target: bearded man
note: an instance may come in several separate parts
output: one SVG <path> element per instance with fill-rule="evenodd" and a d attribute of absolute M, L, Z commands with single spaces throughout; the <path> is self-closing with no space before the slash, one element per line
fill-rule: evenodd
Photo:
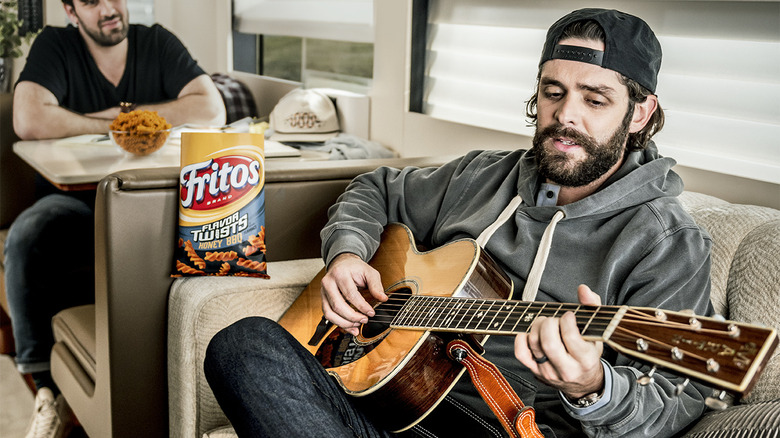
<path fill-rule="evenodd" d="M 663 115 L 654 91 L 661 60 L 661 47 L 648 24 L 634 16 L 613 10 L 583 9 L 566 15 L 549 28 L 539 67 L 537 92 L 525 107 L 537 130 L 531 150 L 475 151 L 437 168 L 380 169 L 357 177 L 329 212 L 329 222 L 322 231 L 322 251 L 328 270 L 321 283 L 323 317 L 352 335 L 376 313 L 358 291 L 366 288 L 377 301 L 387 300 L 378 272 L 366 263 L 377 250 L 384 227 L 391 222 L 403 222 L 426 248 L 435 248 L 461 238 L 475 238 L 510 277 L 518 299 L 544 302 L 620 305 L 694 311 L 711 315 L 709 274 L 711 238 L 686 213 L 676 197 L 683 191 L 682 181 L 671 169 L 675 161 L 660 156 L 650 137 L 663 126 Z M 312 355 L 273 321 L 261 318 L 246 318 L 222 330 L 211 340 L 205 362 L 206 376 L 223 410 L 240 436 L 481 437 L 505 436 L 503 427 L 480 396 L 468 375 L 464 375 L 422 421 L 400 434 L 382 429 L 361 407 L 361 397 L 350 398 Z M 653 382 L 643 386 L 636 379 L 650 369 L 581 336 L 572 311 L 553 317 L 537 316 L 528 332 L 515 336 L 491 336 L 485 344 L 484 356 L 498 367 L 524 403 L 535 408 L 539 428 L 546 437 L 597 436 L 645 437 L 675 435 L 704 412 L 703 400 L 710 391 L 696 384 L 681 385 L 679 396 L 674 391 L 681 378 L 656 372 Z"/>
<path fill-rule="evenodd" d="M 208 75 L 200 68 L 177 38 L 158 24 L 151 27 L 128 24 L 127 0 L 63 0 L 64 9 L 73 26 L 63 28 L 47 27 L 36 38 L 14 91 L 14 129 L 21 139 L 58 138 L 90 133 L 108 133 L 110 122 L 119 114 L 121 101 L 131 103 L 138 109 L 156 110 L 174 126 L 185 123 L 224 124 L 225 110 L 220 94 Z"/>
<path fill-rule="evenodd" d="M 174 125 L 189 123 L 221 125 L 225 123 L 225 107 L 216 86 L 174 35 L 159 25 L 150 27 L 129 24 L 126 0 L 62 0 L 65 12 L 73 25 L 61 28 L 47 26 L 35 39 L 14 91 L 13 114 L 14 131 L 24 140 L 68 137 L 83 134 L 108 133 L 110 124 L 121 111 L 120 102 L 140 109 L 156 111 Z M 34 414 L 27 437 L 64 437 L 72 424 L 68 408 L 50 375 L 49 362 L 53 341 L 51 317 L 64 308 L 94 302 L 94 190 L 78 192 L 60 192 L 38 175 L 36 187 L 38 199 L 35 204 L 21 213 L 11 226 L 4 246 L 6 286 L 16 348 L 16 365 L 20 372 L 31 374 L 37 390 Z M 41 271 L 40 262 L 59 258 L 57 263 L 47 263 L 46 272 Z"/>

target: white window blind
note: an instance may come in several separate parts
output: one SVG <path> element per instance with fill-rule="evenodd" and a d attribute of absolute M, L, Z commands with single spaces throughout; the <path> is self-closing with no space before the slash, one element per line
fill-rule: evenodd
<path fill-rule="evenodd" d="M 664 52 L 657 93 L 666 115 L 666 126 L 654 139 L 662 154 L 673 157 L 681 165 L 780 184 L 780 2 L 596 1 L 588 6 L 618 9 L 644 18 L 656 32 Z M 560 17 L 583 5 L 575 1 L 538 2 L 527 0 L 430 0 L 423 112 L 435 118 L 531 136 L 534 129 L 525 125 L 525 103 L 533 93 L 539 60 L 547 28 Z"/>
<path fill-rule="evenodd" d="M 235 23 L 233 29 L 243 33 L 302 37 L 343 41 L 373 43 L 373 0 L 234 0 L 233 13 Z"/>

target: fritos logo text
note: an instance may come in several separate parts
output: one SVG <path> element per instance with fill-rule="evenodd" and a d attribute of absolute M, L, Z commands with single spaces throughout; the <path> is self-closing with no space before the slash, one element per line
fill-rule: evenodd
<path fill-rule="evenodd" d="M 197 210 L 207 210 L 217 208 L 238 200 L 260 182 L 260 171 L 261 165 L 259 161 L 240 156 L 226 156 L 183 166 L 180 175 L 180 198 L 182 207 Z"/>

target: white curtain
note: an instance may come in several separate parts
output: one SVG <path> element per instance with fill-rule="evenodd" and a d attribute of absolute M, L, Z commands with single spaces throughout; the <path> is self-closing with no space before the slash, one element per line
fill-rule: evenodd
<path fill-rule="evenodd" d="M 667 117 L 665 129 L 654 138 L 662 154 L 673 157 L 683 165 L 780 184 L 780 2 L 674 1 L 626 1 L 595 1 L 587 6 L 614 8 L 643 17 L 656 32 L 664 52 L 657 94 Z M 431 0 L 428 32 L 427 57 L 423 112 L 436 118 L 530 136 L 534 130 L 525 123 L 525 103 L 533 92 L 546 29 L 556 20 L 570 11 L 583 7 L 579 1 L 481 0 Z"/>
<path fill-rule="evenodd" d="M 243 33 L 289 36 L 356 42 L 373 43 L 373 0 L 235 0 L 233 13 L 235 22 L 234 29 Z"/>

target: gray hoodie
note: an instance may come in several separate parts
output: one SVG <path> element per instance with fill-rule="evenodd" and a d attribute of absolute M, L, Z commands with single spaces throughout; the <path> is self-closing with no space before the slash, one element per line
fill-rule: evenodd
<path fill-rule="evenodd" d="M 484 247 L 511 278 L 516 292 L 524 287 L 543 234 L 557 210 L 566 214 L 556 227 L 535 300 L 577 303 L 577 285 L 586 284 L 601 296 L 602 304 L 660 308 L 672 310 L 692 309 L 697 314 L 708 315 L 713 312 L 709 301 L 710 237 L 695 224 L 676 198 L 684 190 L 680 177 L 670 169 L 676 162 L 659 156 L 652 142 L 644 151 L 629 153 L 620 169 L 597 192 L 577 202 L 562 206 L 536 206 L 536 195 L 541 181 L 532 151 L 477 151 L 437 168 L 380 169 L 357 177 L 329 212 L 330 221 L 322 231 L 323 256 L 327 264 L 338 254 L 351 251 L 367 261 L 378 248 L 380 235 L 386 223 L 399 222 L 409 227 L 416 239 L 433 248 L 462 237 L 475 238 L 495 220 L 515 195 L 524 199 L 511 218 L 498 229 Z M 530 371 L 514 358 L 512 336 L 493 336 L 487 341 L 485 356 L 499 367 L 526 404 L 536 407 L 538 424 L 547 424 L 560 436 L 585 433 L 592 436 L 670 436 L 704 413 L 703 398 L 710 394 L 704 386 L 690 384 L 680 396 L 672 395 L 681 378 L 657 373 L 654 384 L 639 387 L 635 379 L 649 369 L 605 347 L 604 360 L 608 388 L 602 401 L 588 408 L 574 408 L 558 392 L 536 381 Z M 446 398 L 458 411 L 469 410 L 492 422 L 494 417 L 465 376 Z"/>

